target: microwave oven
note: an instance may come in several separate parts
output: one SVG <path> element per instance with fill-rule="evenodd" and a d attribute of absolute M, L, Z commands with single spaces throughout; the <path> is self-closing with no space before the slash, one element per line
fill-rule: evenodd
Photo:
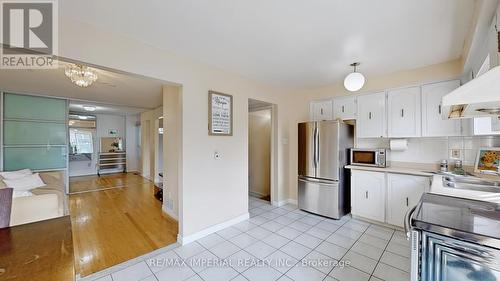
<path fill-rule="evenodd" d="M 387 167 L 386 154 L 387 156 L 386 149 L 370 149 L 352 148 L 350 151 L 350 164 L 353 165 L 365 166 L 382 167 Z"/>

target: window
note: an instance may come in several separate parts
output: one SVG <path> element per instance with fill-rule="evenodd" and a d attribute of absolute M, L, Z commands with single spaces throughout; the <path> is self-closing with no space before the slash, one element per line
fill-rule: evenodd
<path fill-rule="evenodd" d="M 80 153 L 93 153 L 93 142 L 92 131 L 83 129 L 80 129 L 70 128 L 70 139 L 71 149 L 73 154 Z"/>

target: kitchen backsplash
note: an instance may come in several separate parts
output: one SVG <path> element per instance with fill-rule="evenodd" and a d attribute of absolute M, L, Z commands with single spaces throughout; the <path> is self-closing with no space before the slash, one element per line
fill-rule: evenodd
<path fill-rule="evenodd" d="M 403 151 L 394 151 L 388 150 L 388 161 L 400 162 L 429 163 L 435 164 L 444 159 L 448 159 L 450 163 L 457 159 L 462 160 L 464 165 L 474 165 L 474 164 L 479 147 L 500 147 L 500 136 L 475 136 L 473 137 L 458 137 L 436 138 L 408 138 L 408 149 Z M 358 139 L 356 141 L 356 147 L 361 148 L 384 148 L 389 149 L 389 143 L 390 139 Z"/>

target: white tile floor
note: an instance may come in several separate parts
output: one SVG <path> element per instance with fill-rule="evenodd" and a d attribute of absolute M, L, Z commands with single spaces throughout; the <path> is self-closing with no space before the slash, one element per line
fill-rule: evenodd
<path fill-rule="evenodd" d="M 330 280 L 350 281 L 367 280 L 404 281 L 409 280 L 409 258 L 410 250 L 409 243 L 405 240 L 403 232 L 352 219 L 348 215 L 340 220 L 331 220 L 301 211 L 291 204 L 277 208 L 264 201 L 254 198 L 249 198 L 250 219 L 184 246 L 179 247 L 99 279 L 100 281 L 177 280 L 203 280 L 207 281 L 240 280 L 296 280 Z"/>

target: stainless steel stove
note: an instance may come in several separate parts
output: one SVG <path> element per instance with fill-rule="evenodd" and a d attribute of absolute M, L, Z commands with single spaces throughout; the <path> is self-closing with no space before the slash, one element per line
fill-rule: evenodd
<path fill-rule="evenodd" d="M 410 228 L 409 235 L 411 239 L 411 281 L 500 281 L 500 204 L 459 198 L 433 194 L 424 194 L 416 207 L 407 214 L 407 224 Z"/>

